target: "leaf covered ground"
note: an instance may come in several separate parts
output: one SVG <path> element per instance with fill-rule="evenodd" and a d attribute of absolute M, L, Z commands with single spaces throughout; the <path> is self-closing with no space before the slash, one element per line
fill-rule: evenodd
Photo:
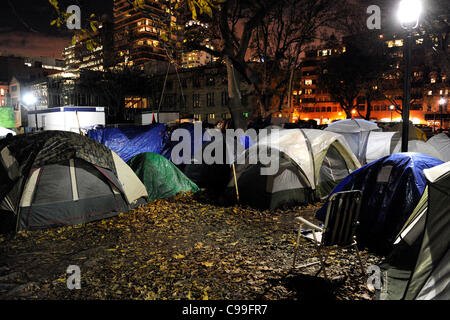
<path fill-rule="evenodd" d="M 230 299 L 237 300 L 270 299 L 309 300 L 318 298 L 332 300 L 374 299 L 374 295 L 366 287 L 367 276 L 361 276 L 352 250 L 333 250 L 329 256 L 327 269 L 330 280 L 324 280 L 322 272 L 317 278 L 318 265 L 307 269 L 291 269 L 296 233 L 295 216 L 303 216 L 311 219 L 318 206 L 296 207 L 275 212 L 259 211 L 244 207 L 222 207 L 214 205 L 202 196 L 180 196 L 174 199 L 154 201 L 131 212 L 112 218 L 83 225 L 42 231 L 20 232 L 15 235 L 0 236 L 0 299 Z M 78 265 L 81 271 L 81 290 L 68 290 L 66 283 L 67 277 L 66 270 L 69 265 Z M 299 264 L 316 261 L 316 252 L 312 244 L 302 240 L 298 255 Z M 378 263 L 380 258 L 364 251 L 360 253 L 365 266 Z"/>

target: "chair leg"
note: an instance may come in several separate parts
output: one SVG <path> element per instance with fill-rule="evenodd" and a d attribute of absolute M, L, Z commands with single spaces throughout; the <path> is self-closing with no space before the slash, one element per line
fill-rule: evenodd
<path fill-rule="evenodd" d="M 365 274 L 365 270 L 364 270 L 362 262 L 359 251 L 356 240 L 353 245 L 356 251 L 357 257 L 361 270 L 361 274 L 363 275 Z"/>
<path fill-rule="evenodd" d="M 301 228 L 302 224 L 300 224 L 298 231 L 297 239 L 296 240 L 293 262 L 292 268 L 294 269 L 295 267 L 296 258 L 299 245 L 299 243 L 301 236 Z"/>
<path fill-rule="evenodd" d="M 321 264 L 321 268 L 324 274 L 325 279 L 328 279 L 327 275 L 326 270 L 325 260 L 322 254 L 321 249 L 322 249 L 318 244 L 317 238 L 314 230 L 313 229 L 313 234 L 314 240 L 316 247 L 316 249 L 319 255 L 319 257 Z M 320 269 L 319 272 L 318 271 L 317 276 L 320 272 Z"/>

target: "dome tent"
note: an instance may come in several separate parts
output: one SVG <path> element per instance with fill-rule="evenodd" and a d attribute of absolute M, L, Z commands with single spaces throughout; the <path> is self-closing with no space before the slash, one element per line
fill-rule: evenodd
<path fill-rule="evenodd" d="M 367 163 L 374 161 L 382 157 L 401 152 L 401 132 L 371 132 L 368 139 L 365 158 Z M 426 154 L 444 161 L 446 159 L 441 152 L 433 146 L 433 144 L 419 140 L 408 140 L 408 152 L 414 152 Z"/>
<path fill-rule="evenodd" d="M 415 153 L 401 153 L 387 156 L 364 166 L 351 174 L 334 188 L 330 195 L 340 191 L 361 190 L 363 194 L 359 219 L 360 224 L 357 234 L 359 244 L 384 254 L 390 251 L 395 236 L 409 217 L 422 196 L 426 183 L 422 170 L 442 164 L 440 160 L 423 154 Z M 316 214 L 317 219 L 324 222 L 328 200 Z"/>
<path fill-rule="evenodd" d="M 145 202 L 147 194 L 143 185 L 129 167 L 114 153 L 104 146 L 86 137 L 74 133 L 55 131 L 45 131 L 40 133 L 15 136 L 7 141 L 6 139 L 0 140 L 0 213 L 2 220 L 12 223 L 13 229 L 20 230 L 45 229 L 45 228 L 84 223 L 116 215 Z M 2 223 L 2 229 L 7 227 Z"/>
<path fill-rule="evenodd" d="M 444 133 L 440 133 L 430 138 L 426 143 L 434 148 L 439 151 L 443 158 L 440 160 L 446 161 L 450 161 L 450 138 L 448 134 Z"/>
<path fill-rule="evenodd" d="M 278 138 L 270 144 L 272 138 L 272 134 L 261 140 L 238 158 L 236 169 L 237 184 L 241 202 L 259 208 L 273 210 L 282 206 L 297 203 L 307 203 L 314 200 L 324 198 L 340 180 L 344 179 L 349 173 L 361 166 L 351 151 L 343 137 L 339 134 L 313 129 L 286 129 L 278 131 Z M 269 166 L 261 163 L 249 164 L 249 157 L 253 149 L 262 147 L 266 146 L 270 152 L 277 151 L 279 155 L 279 169 L 274 175 L 261 175 L 260 168 Z M 228 184 L 227 194 L 234 192 L 234 176 Z"/>
<path fill-rule="evenodd" d="M 348 119 L 344 120 L 336 121 L 323 130 L 334 132 L 343 135 L 351 149 L 360 162 L 365 162 L 365 156 L 368 139 L 370 132 L 375 131 L 382 132 L 381 128 L 379 128 L 377 124 L 370 121 L 359 119 Z"/>
<path fill-rule="evenodd" d="M 150 201 L 155 199 L 170 198 L 182 192 L 196 192 L 200 189 L 188 178 L 172 163 L 163 156 L 153 153 L 143 153 L 136 156 L 129 161 L 128 164 L 144 184 L 147 190 Z"/>
<path fill-rule="evenodd" d="M 427 139 L 426 135 L 423 130 L 422 130 L 418 128 L 410 121 L 409 120 L 408 135 L 408 140 L 418 140 L 427 141 Z M 389 125 L 385 126 L 385 131 L 392 132 L 398 132 L 402 133 L 403 129 L 403 121 L 402 121 Z"/>
<path fill-rule="evenodd" d="M 427 180 L 427 187 L 419 203 L 398 235 L 392 252 L 386 260 L 380 267 L 388 277 L 384 279 L 386 290 L 381 291 L 380 298 L 384 300 L 414 299 L 421 300 L 450 300 L 450 252 L 449 248 L 450 220 L 450 208 L 448 204 L 450 200 L 450 161 L 433 168 L 424 170 L 424 174 Z"/>
<path fill-rule="evenodd" d="M 139 126 L 129 126 L 117 128 L 109 128 L 89 130 L 87 136 L 104 145 L 116 153 L 126 162 L 138 154 L 145 152 L 151 152 L 161 154 L 166 142 L 166 126 L 163 124 L 151 124 L 153 125 Z"/>

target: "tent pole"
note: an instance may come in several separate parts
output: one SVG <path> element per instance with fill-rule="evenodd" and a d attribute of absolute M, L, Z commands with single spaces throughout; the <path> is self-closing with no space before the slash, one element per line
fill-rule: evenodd
<path fill-rule="evenodd" d="M 235 166 L 234 162 L 232 165 L 233 170 L 234 180 L 236 191 L 237 202 L 239 203 L 239 194 L 237 180 Z"/>

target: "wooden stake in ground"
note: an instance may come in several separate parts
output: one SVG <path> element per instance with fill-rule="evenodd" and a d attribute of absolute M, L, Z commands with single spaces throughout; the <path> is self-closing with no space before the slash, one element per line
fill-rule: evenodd
<path fill-rule="evenodd" d="M 78 115 L 78 111 L 75 111 L 76 119 L 77 117 L 78 127 L 80 135 L 84 135 L 83 134 L 81 130 L 80 123 Z"/>
<path fill-rule="evenodd" d="M 234 180 L 236 191 L 237 201 L 239 204 L 239 194 L 237 180 L 235 166 L 234 162 L 232 165 L 233 170 Z"/>

